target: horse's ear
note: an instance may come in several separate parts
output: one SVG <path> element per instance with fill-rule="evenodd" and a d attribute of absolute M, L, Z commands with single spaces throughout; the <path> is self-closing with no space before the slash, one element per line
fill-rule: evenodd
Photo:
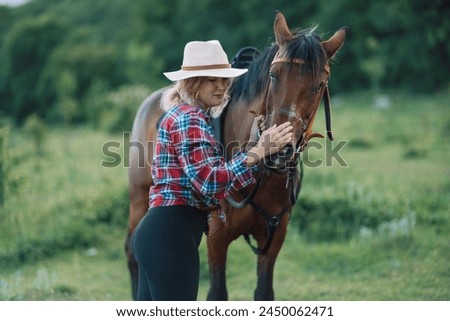
<path fill-rule="evenodd" d="M 274 31 L 276 39 L 277 42 L 279 46 L 282 46 L 292 39 L 294 38 L 294 37 L 290 31 L 285 18 L 283 14 L 281 12 L 277 11 L 274 23 Z"/>
<path fill-rule="evenodd" d="M 346 34 L 348 28 L 347 27 L 343 27 L 337 31 L 329 40 L 325 41 L 322 42 L 323 47 L 325 50 L 328 59 L 331 59 L 342 46 L 344 42 Z"/>

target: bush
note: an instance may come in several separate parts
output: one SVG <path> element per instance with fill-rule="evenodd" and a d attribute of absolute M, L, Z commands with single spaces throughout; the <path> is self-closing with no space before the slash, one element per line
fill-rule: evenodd
<path fill-rule="evenodd" d="M 292 219 L 292 223 L 308 241 L 342 241 L 350 239 L 360 233 L 363 228 L 375 229 L 384 221 L 390 219 L 391 213 L 364 206 L 360 203 L 351 201 L 347 199 L 337 198 L 333 199 L 300 199 L 296 206 L 294 215 Z"/>
<path fill-rule="evenodd" d="M 24 131 L 29 137 L 33 142 L 33 144 L 36 150 L 37 154 L 42 154 L 44 146 L 45 139 L 47 135 L 48 129 L 46 125 L 38 115 L 34 114 L 27 118 L 23 127 Z"/>
<path fill-rule="evenodd" d="M 101 143 L 110 137 L 108 135 L 89 132 L 86 128 L 68 132 L 52 129 L 47 133 L 45 154 L 35 155 L 30 137 L 39 127 L 36 118 L 30 118 L 27 133 L 21 128 L 13 128 L 11 136 L 5 128 L 0 128 L 0 168 L 0 190 L 3 202 L 0 206 L 0 267 L 11 267 L 26 262 L 31 262 L 56 255 L 63 251 L 96 247 L 110 240 L 112 231 L 123 230 L 127 223 L 128 203 L 126 177 L 122 167 L 116 170 L 99 168 Z M 34 166 L 38 160 L 40 166 Z"/>
<path fill-rule="evenodd" d="M 7 145 L 9 141 L 9 127 L 5 127 L 0 129 L 0 209 L 3 205 L 6 197 L 6 192 L 8 180 L 8 173 L 7 168 L 8 164 L 7 153 Z"/>
<path fill-rule="evenodd" d="M 86 102 L 86 108 L 89 121 L 94 127 L 110 132 L 115 133 L 127 131 L 127 132 L 131 131 L 133 121 L 139 106 L 151 92 L 149 88 L 143 85 L 132 85 L 128 86 L 124 86 L 116 91 L 103 92 L 100 96 L 96 91 L 94 94 L 89 96 Z"/>

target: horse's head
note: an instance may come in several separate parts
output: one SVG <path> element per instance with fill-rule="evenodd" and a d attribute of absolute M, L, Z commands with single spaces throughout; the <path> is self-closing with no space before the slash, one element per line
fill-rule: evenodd
<path fill-rule="evenodd" d="M 347 28 L 341 28 L 328 41 L 323 41 L 311 30 L 294 33 L 290 31 L 283 15 L 278 12 L 274 24 L 274 31 L 276 39 L 275 53 L 269 69 L 269 78 L 262 113 L 266 115 L 266 127 L 290 121 L 294 128 L 293 141 L 281 151 L 268 157 L 265 162 L 267 167 L 280 170 L 285 168 L 295 160 L 311 138 L 323 135 L 312 133 L 312 126 L 322 97 L 324 96 L 328 137 L 332 140 L 328 90 L 327 86 L 330 73 L 328 62 L 343 44 Z"/>

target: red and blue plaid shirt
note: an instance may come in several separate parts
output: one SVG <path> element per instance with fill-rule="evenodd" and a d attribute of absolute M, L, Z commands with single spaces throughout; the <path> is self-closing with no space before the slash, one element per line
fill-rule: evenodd
<path fill-rule="evenodd" d="M 246 161 L 247 153 L 239 152 L 227 163 L 224 158 L 221 145 L 214 138 L 212 129 L 208 123 L 208 117 L 202 109 L 185 104 L 174 107 L 166 114 L 160 124 L 152 166 L 152 176 L 154 185 L 150 188 L 149 197 L 149 207 L 176 205 L 188 205 L 199 208 L 206 208 L 216 207 L 221 199 L 225 198 L 228 194 L 256 182 L 252 171 L 257 167 L 251 168 L 246 167 Z"/>

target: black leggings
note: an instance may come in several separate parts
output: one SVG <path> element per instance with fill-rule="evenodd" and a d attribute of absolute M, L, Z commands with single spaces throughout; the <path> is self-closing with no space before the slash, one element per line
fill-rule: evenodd
<path fill-rule="evenodd" d="M 197 299 L 199 283 L 199 255 L 198 248 L 201 242 L 202 234 L 206 227 L 207 212 L 188 206 L 166 206 L 151 208 L 137 226 L 132 239 L 132 249 L 139 266 L 139 274 L 137 300 L 172 301 L 192 301 Z"/>

